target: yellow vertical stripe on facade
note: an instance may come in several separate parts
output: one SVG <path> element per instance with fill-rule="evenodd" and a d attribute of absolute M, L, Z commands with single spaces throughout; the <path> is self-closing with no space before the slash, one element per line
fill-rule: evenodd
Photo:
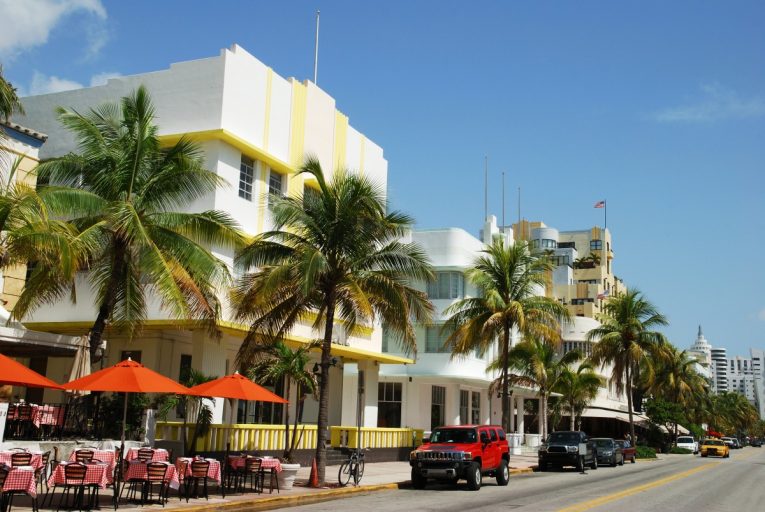
<path fill-rule="evenodd" d="M 360 147 L 359 170 L 359 174 L 364 175 L 365 155 L 365 144 L 366 138 L 362 135 L 360 138 Z"/>
<path fill-rule="evenodd" d="M 268 152 L 270 129 L 271 103 L 273 71 L 270 67 L 267 68 L 266 77 L 265 106 L 263 142 L 263 149 Z"/>
<path fill-rule="evenodd" d="M 333 159 L 334 167 L 333 171 L 339 169 L 344 169 L 346 166 L 346 157 L 348 122 L 348 117 L 336 110 L 335 115 L 334 144 L 334 155 Z"/>
<path fill-rule="evenodd" d="M 292 85 L 291 121 L 290 136 L 290 147 L 289 149 L 290 165 L 297 169 L 302 166 L 304 157 L 306 113 L 307 97 L 307 87 L 293 78 Z M 288 195 L 296 195 L 302 193 L 303 185 L 303 176 L 288 176 Z"/>

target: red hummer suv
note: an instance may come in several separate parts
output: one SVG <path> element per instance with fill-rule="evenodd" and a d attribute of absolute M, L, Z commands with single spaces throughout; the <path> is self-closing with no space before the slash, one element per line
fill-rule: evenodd
<path fill-rule="evenodd" d="M 424 488 L 428 479 L 446 480 L 455 483 L 461 479 L 467 480 L 468 488 L 472 490 L 480 489 L 483 475 L 495 476 L 498 485 L 503 486 L 507 485 L 509 480 L 509 448 L 505 433 L 501 427 L 492 425 L 465 425 L 439 427 L 432 432 L 429 441 L 410 453 L 411 478 L 413 487 L 417 489 Z"/>

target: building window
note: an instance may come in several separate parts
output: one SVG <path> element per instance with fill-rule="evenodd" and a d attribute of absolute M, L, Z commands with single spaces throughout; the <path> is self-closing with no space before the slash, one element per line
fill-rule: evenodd
<path fill-rule="evenodd" d="M 459 272 L 437 272 L 434 281 L 428 283 L 428 297 L 431 299 L 455 299 L 464 297 L 464 275 Z"/>
<path fill-rule="evenodd" d="M 445 421 L 446 388 L 441 386 L 432 386 L 431 409 L 431 430 L 444 425 Z"/>
<path fill-rule="evenodd" d="M 283 194 L 283 175 L 271 170 L 269 174 L 268 195 L 269 200 L 269 204 L 273 204 L 274 200 L 282 196 Z"/>
<path fill-rule="evenodd" d="M 378 382 L 378 428 L 400 428 L 401 424 L 402 383 L 392 382 Z"/>
<path fill-rule="evenodd" d="M 252 202 L 252 193 L 254 177 L 254 161 L 248 157 L 242 156 L 240 166 L 239 189 L 239 197 Z"/>
<path fill-rule="evenodd" d="M 466 390 L 460 390 L 460 424 L 465 425 L 469 424 L 469 404 L 470 392 Z"/>
<path fill-rule="evenodd" d="M 595 239 L 597 240 L 591 240 L 590 243 L 590 250 L 602 250 L 602 240 Z"/>
<path fill-rule="evenodd" d="M 471 423 L 476 425 L 481 423 L 480 404 L 480 392 L 474 391 L 472 392 L 471 407 Z"/>
<path fill-rule="evenodd" d="M 551 256 L 550 259 L 551 263 L 555 266 L 565 266 L 563 265 L 571 266 L 570 257 L 566 255 L 561 255 L 563 256 Z"/>
<path fill-rule="evenodd" d="M 450 353 L 450 348 L 444 345 L 450 333 L 442 332 L 442 325 L 426 326 L 425 353 Z"/>

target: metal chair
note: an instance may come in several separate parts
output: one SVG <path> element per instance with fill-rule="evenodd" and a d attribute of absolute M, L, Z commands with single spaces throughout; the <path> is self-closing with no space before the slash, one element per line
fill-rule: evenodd
<path fill-rule="evenodd" d="M 32 458 L 32 454 L 28 452 L 16 452 L 11 455 L 11 467 L 30 466 Z"/>
<path fill-rule="evenodd" d="M 50 461 L 51 452 L 49 451 L 42 454 L 41 458 L 42 466 L 35 471 L 35 476 L 39 489 L 39 493 L 41 493 L 43 489 L 43 483 L 47 493 L 47 479 L 49 475 Z"/>
<path fill-rule="evenodd" d="M 199 482 L 203 482 L 204 497 L 209 501 L 208 487 L 207 483 L 208 479 L 208 473 L 210 464 L 209 461 L 203 460 L 195 460 L 191 462 L 191 475 L 185 475 L 186 489 L 186 499 L 188 504 L 189 498 L 189 493 L 192 482 L 194 486 L 194 497 L 198 499 Z"/>
<path fill-rule="evenodd" d="M 58 504 L 57 511 L 61 509 L 61 506 L 66 500 L 67 508 L 70 508 L 68 501 L 70 491 L 74 491 L 71 507 L 78 504 L 78 509 L 82 511 L 83 500 L 86 487 L 85 480 L 87 472 L 87 465 L 77 462 L 72 462 L 64 466 L 64 481 L 63 485 L 64 489 Z"/>
<path fill-rule="evenodd" d="M 154 450 L 150 448 L 140 448 L 137 453 L 137 459 L 143 462 L 152 462 L 154 455 Z"/>
<path fill-rule="evenodd" d="M 152 491 L 154 485 L 159 484 L 158 496 L 161 504 L 164 507 L 167 500 L 168 484 L 166 480 L 166 476 L 168 469 L 168 464 L 161 462 L 149 462 L 147 465 L 147 475 L 145 480 L 141 504 L 143 505 L 147 499 L 151 504 Z"/>
<path fill-rule="evenodd" d="M 266 473 L 269 477 L 269 493 L 272 494 L 275 485 L 278 494 L 280 494 L 280 491 L 278 479 L 278 474 L 275 467 L 267 468 L 263 468 L 261 465 L 261 492 L 264 492 L 265 480 Z"/>
<path fill-rule="evenodd" d="M 17 406 L 17 412 L 16 416 L 17 420 L 16 427 L 16 437 L 23 438 L 29 437 L 31 435 L 32 419 L 32 407 L 27 404 L 21 404 Z"/>
<path fill-rule="evenodd" d="M 94 451 L 90 449 L 79 449 L 75 451 L 75 461 L 83 464 L 87 464 L 92 462 L 94 457 Z"/>
<path fill-rule="evenodd" d="M 251 457 L 247 457 L 244 462 L 245 462 L 244 466 L 241 486 L 243 491 L 248 476 L 250 480 L 250 490 L 261 494 L 263 490 L 263 482 L 261 470 L 262 470 L 262 459 Z M 253 485 L 253 478 L 254 480 L 254 488 Z"/>

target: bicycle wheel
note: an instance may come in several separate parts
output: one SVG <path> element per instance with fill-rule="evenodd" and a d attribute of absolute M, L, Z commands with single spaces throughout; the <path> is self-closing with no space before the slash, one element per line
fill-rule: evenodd
<path fill-rule="evenodd" d="M 355 482 L 357 486 L 358 485 L 362 478 L 364 471 L 364 459 L 360 459 L 357 463 L 356 468 L 356 478 Z"/>
<path fill-rule="evenodd" d="M 341 486 L 346 486 L 350 480 L 352 475 L 351 470 L 351 466 L 349 460 L 340 465 L 338 476 L 338 481 Z"/>

